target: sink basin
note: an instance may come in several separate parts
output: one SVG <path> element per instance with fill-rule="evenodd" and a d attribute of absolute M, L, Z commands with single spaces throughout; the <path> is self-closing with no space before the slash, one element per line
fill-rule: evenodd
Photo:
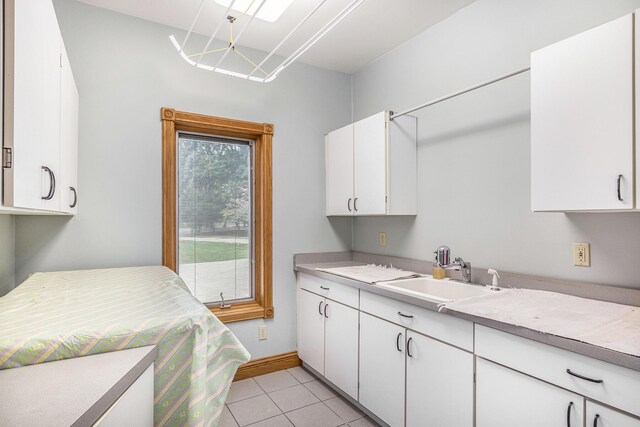
<path fill-rule="evenodd" d="M 423 277 L 397 280 L 377 283 L 377 286 L 425 299 L 441 302 L 449 302 L 460 299 L 470 297 L 484 295 L 492 292 L 487 287 L 467 284 L 447 279 L 439 280 L 434 279 L 430 276 Z"/>

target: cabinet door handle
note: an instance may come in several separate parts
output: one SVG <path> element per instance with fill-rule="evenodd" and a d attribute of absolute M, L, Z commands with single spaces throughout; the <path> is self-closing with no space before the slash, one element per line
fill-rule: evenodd
<path fill-rule="evenodd" d="M 396 342 L 397 350 L 400 352 L 402 352 L 402 350 L 400 346 L 400 338 L 402 337 L 402 333 L 399 333 L 397 337 Z"/>
<path fill-rule="evenodd" d="M 323 290 L 329 291 L 331 289 L 328 287 L 321 286 L 319 287 Z"/>
<path fill-rule="evenodd" d="M 354 198 L 353 207 L 354 207 L 354 211 L 358 212 L 356 211 L 358 211 L 357 206 L 357 202 L 358 198 L 356 198 L 358 197 Z"/>
<path fill-rule="evenodd" d="M 70 191 L 74 192 L 73 193 L 73 201 L 70 205 L 69 204 L 70 208 L 75 208 L 77 204 L 77 192 L 75 188 L 73 187 L 69 187 Z"/>
<path fill-rule="evenodd" d="M 325 304 L 324 311 L 324 317 L 327 318 L 328 318 L 327 311 L 327 307 L 328 309 L 329 304 Z"/>
<path fill-rule="evenodd" d="M 319 314 L 322 316 L 323 315 L 322 311 L 322 307 L 323 301 L 320 301 L 318 308 Z"/>
<path fill-rule="evenodd" d="M 409 357 L 413 357 L 410 351 L 410 346 L 413 339 L 414 338 L 409 338 L 407 342 L 406 351 L 406 352 Z"/>
<path fill-rule="evenodd" d="M 599 420 L 600 416 L 599 414 L 596 414 L 594 417 L 593 427 L 597 427 L 598 423 L 598 418 Z"/>
<path fill-rule="evenodd" d="M 571 427 L 571 410 L 574 405 L 574 403 L 572 402 L 570 402 L 567 409 L 567 427 Z"/>
<path fill-rule="evenodd" d="M 621 175 L 620 173 L 617 178 L 617 196 L 619 201 L 624 201 L 621 195 L 621 181 L 623 177 L 622 173 Z"/>
<path fill-rule="evenodd" d="M 587 377 L 584 376 L 573 372 L 569 369 L 567 369 L 566 372 L 571 375 L 584 380 L 595 383 L 603 383 L 603 380 L 600 379 L 600 380 Z"/>
<path fill-rule="evenodd" d="M 408 315 L 403 313 L 399 311 L 398 310 L 398 315 L 401 315 L 399 316 L 406 318 L 411 319 L 415 316 L 411 315 Z"/>
<path fill-rule="evenodd" d="M 352 211 L 351 206 L 351 202 L 352 198 L 349 198 L 348 201 L 348 209 L 350 213 Z"/>
<path fill-rule="evenodd" d="M 53 197 L 55 193 L 56 186 L 55 175 L 53 171 L 49 168 L 46 166 L 42 166 L 42 170 L 43 170 L 49 174 L 50 181 L 49 182 L 50 186 L 49 187 L 48 195 L 40 197 L 44 200 L 51 200 Z"/>

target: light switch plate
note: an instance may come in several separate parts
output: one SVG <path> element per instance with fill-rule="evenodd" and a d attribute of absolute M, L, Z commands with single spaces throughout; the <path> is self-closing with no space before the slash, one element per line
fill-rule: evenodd
<path fill-rule="evenodd" d="M 386 233 L 384 232 L 380 232 L 379 235 L 379 242 L 378 242 L 380 246 L 385 246 L 386 244 Z"/>
<path fill-rule="evenodd" d="M 591 266 L 590 257 L 590 243 L 573 243 L 573 250 L 574 266 L 582 266 L 589 267 Z"/>

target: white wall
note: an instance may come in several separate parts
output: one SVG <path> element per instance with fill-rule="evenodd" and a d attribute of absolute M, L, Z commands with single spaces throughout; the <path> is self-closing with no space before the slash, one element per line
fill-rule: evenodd
<path fill-rule="evenodd" d="M 14 254 L 15 232 L 14 216 L 6 215 L 0 215 L 0 296 L 4 295 L 14 287 Z"/>
<path fill-rule="evenodd" d="M 419 118 L 418 158 L 419 172 L 418 216 L 406 218 L 358 218 L 354 220 L 354 250 L 432 260 L 432 253 L 440 244 L 450 245 L 453 256 L 461 256 L 477 267 L 491 267 L 517 272 L 640 288 L 640 214 L 534 214 L 530 212 L 530 171 L 529 72 L 416 113 Z M 354 114 L 356 120 L 385 109 L 399 111 L 528 65 L 531 51 L 633 11 L 640 6 L 639 0 L 478 0 L 355 74 L 354 79 Z M 573 267 L 571 242 L 591 242 L 592 268 Z M 377 246 L 378 231 L 387 231 L 387 246 Z"/>
<path fill-rule="evenodd" d="M 295 252 L 348 250 L 351 243 L 351 225 L 348 219 L 328 220 L 324 215 L 324 171 L 323 162 L 325 133 L 348 122 L 350 118 L 350 76 L 296 63 L 271 84 L 249 82 L 193 68 L 180 59 L 168 38 L 171 33 L 185 34 L 168 27 L 67 0 L 54 1 L 80 95 L 79 162 L 79 213 L 73 218 L 20 217 L 16 219 L 16 276 L 20 281 L 33 271 L 161 264 L 161 107 L 172 107 L 180 110 L 274 124 L 273 163 L 273 272 L 275 320 L 269 320 L 269 340 L 257 341 L 259 321 L 242 322 L 229 325 L 255 358 L 295 350 L 296 298 L 292 259 Z"/>

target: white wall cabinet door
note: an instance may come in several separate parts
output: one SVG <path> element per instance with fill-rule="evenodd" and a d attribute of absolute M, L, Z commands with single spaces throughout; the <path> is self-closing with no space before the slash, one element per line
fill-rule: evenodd
<path fill-rule="evenodd" d="M 590 401 L 587 401 L 586 406 L 586 423 L 588 427 L 640 427 L 640 419 L 632 417 Z"/>
<path fill-rule="evenodd" d="M 405 384 L 405 339 L 406 329 L 396 325 L 361 312 L 360 317 L 360 367 L 359 376 L 360 380 L 359 401 L 366 408 L 392 427 L 399 427 L 404 426 Z"/>
<path fill-rule="evenodd" d="M 384 215 L 386 211 L 386 201 L 387 189 L 386 185 L 387 167 L 387 141 L 386 122 L 387 112 L 382 112 L 354 123 L 354 205 L 355 215 Z"/>
<path fill-rule="evenodd" d="M 58 25 L 56 14 L 51 0 L 36 0 L 28 1 L 6 0 L 4 4 L 5 19 L 4 106 L 4 135 L 3 146 L 11 151 L 12 164 L 3 167 L 3 200 L 1 209 L 7 211 L 16 208 L 50 212 L 76 213 L 72 206 L 76 194 L 71 188 L 77 189 L 77 153 L 78 93 Z"/>
<path fill-rule="evenodd" d="M 472 354 L 427 337 L 408 331 L 407 336 L 406 399 L 406 427 L 421 427 L 426 425 L 437 427 L 460 426 L 473 426 L 474 363 Z"/>
<path fill-rule="evenodd" d="M 349 125 L 332 132 L 326 135 L 325 140 L 326 191 L 326 215 L 351 215 L 353 212 L 353 184 L 354 164 L 353 141 L 353 125 Z"/>
<path fill-rule="evenodd" d="M 54 189 L 54 179 L 59 177 L 60 156 L 59 149 L 60 83 L 60 46 L 61 40 L 54 9 L 51 0 L 38 0 L 28 1 L 6 0 L 5 5 L 5 49 L 4 92 L 4 146 L 12 150 L 13 163 L 11 168 L 4 169 L 4 204 L 13 207 L 55 210 L 59 209 L 59 198 Z"/>
<path fill-rule="evenodd" d="M 298 290 L 298 352 L 299 356 L 303 361 L 320 374 L 324 375 L 324 339 L 325 335 L 324 326 L 324 298 L 304 290 Z"/>
<path fill-rule="evenodd" d="M 531 137 L 532 211 L 620 210 L 634 209 L 634 136 L 633 15 L 630 14 L 531 53 Z"/>
<path fill-rule="evenodd" d="M 61 172 L 60 195 L 61 210 L 73 214 L 77 213 L 78 199 L 77 161 L 78 141 L 78 116 L 79 98 L 74 78 L 64 44 L 62 44 L 61 96 L 60 127 L 60 152 Z"/>
<path fill-rule="evenodd" d="M 506 368 L 477 357 L 476 364 L 476 427 L 507 427 L 516 426 L 523 427 L 560 426 L 579 427 L 583 426 L 584 401 L 583 397 L 512 370 Z"/>
<path fill-rule="evenodd" d="M 324 375 L 327 379 L 357 401 L 358 395 L 358 325 L 359 321 L 358 310 L 326 299 L 324 311 L 326 310 L 325 325 L 325 366 Z"/>

